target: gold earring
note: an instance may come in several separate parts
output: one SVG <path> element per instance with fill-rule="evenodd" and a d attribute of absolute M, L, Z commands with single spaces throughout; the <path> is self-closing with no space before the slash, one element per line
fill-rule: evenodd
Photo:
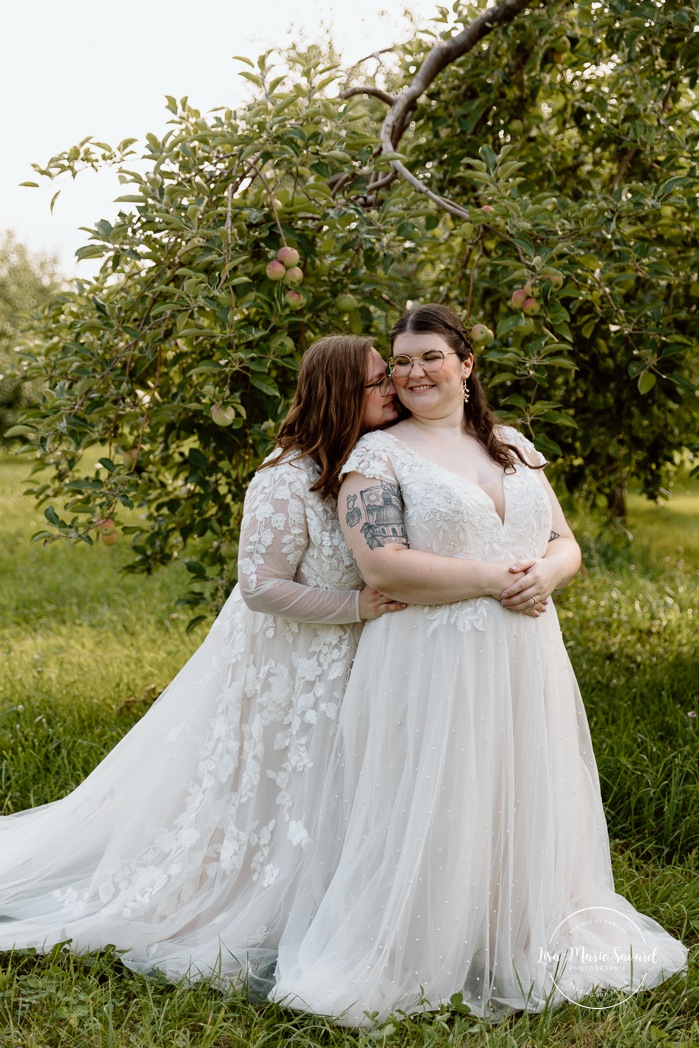
<path fill-rule="evenodd" d="M 465 377 L 462 382 L 463 401 L 466 406 L 470 398 L 470 392 L 467 385 L 467 377 Z"/>

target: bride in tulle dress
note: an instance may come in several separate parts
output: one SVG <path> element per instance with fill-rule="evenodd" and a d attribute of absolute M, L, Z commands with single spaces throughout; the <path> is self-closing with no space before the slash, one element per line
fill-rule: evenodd
<path fill-rule="evenodd" d="M 281 939 L 274 998 L 293 1007 L 328 1015 L 347 1025 L 370 1026 L 394 1013 L 440 1007 L 456 993 L 475 1014 L 494 1017 L 583 997 L 593 990 L 612 988 L 622 997 L 657 984 L 685 966 L 687 950 L 650 917 L 640 914 L 614 890 L 606 825 L 585 713 L 550 596 L 573 577 L 580 564 L 579 549 L 541 468 L 545 461 L 529 441 L 511 427 L 497 426 L 473 370 L 473 356 L 459 318 L 443 306 L 423 306 L 403 316 L 393 331 L 391 373 L 398 396 L 411 415 L 389 429 L 364 436 L 344 466 L 339 508 L 344 535 L 366 582 L 410 606 L 365 626 L 342 707 L 336 747 L 325 786 L 314 851 Z"/>
<path fill-rule="evenodd" d="M 0 949 L 31 946 L 43 951 L 67 939 L 76 953 L 116 945 L 129 968 L 162 972 L 172 980 L 218 975 L 227 984 L 244 981 L 253 991 L 268 986 L 280 934 L 317 832 L 318 797 L 332 748 L 339 707 L 363 621 L 403 606 L 364 585 L 339 530 L 335 499 L 340 464 L 362 432 L 394 420 L 397 414 L 384 362 L 366 337 L 338 336 L 319 340 L 303 357 L 295 403 L 279 434 L 279 452 L 254 477 L 246 496 L 239 550 L 239 581 L 203 643 L 150 710 L 76 790 L 51 804 L 0 819 Z"/>

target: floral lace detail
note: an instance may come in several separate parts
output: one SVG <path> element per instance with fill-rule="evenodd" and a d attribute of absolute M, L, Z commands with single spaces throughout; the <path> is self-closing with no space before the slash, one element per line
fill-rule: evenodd
<path fill-rule="evenodd" d="M 245 503 L 245 517 L 248 526 L 243 528 L 245 542 L 239 555 L 238 571 L 248 576 L 254 585 L 259 567 L 263 564 L 277 532 L 282 532 L 281 547 L 291 570 L 295 573 L 301 567 L 304 581 L 309 584 L 321 585 L 325 588 L 346 587 L 352 589 L 361 588 L 362 582 L 350 553 L 344 542 L 337 517 L 337 505 L 334 499 L 325 501 L 308 490 L 318 477 L 318 467 L 308 458 L 267 468 L 256 475 L 247 493 Z M 284 513 L 275 508 L 284 503 Z"/>
<path fill-rule="evenodd" d="M 444 605 L 425 607 L 424 611 L 428 624 L 426 634 L 427 638 L 438 629 L 445 626 L 456 626 L 460 632 L 466 633 L 474 629 L 485 631 L 488 608 L 488 601 L 482 597 L 469 600 L 461 601 Z"/>
<path fill-rule="evenodd" d="M 551 503 L 536 471 L 523 464 L 516 465 L 514 471 L 504 474 L 505 518 L 502 522 L 490 497 L 478 486 L 424 458 L 391 434 L 390 430 L 371 433 L 361 438 L 343 468 L 343 474 L 355 471 L 369 478 L 397 480 L 401 487 L 408 540 L 410 547 L 450 557 L 494 561 L 530 555 L 542 556 L 546 549 L 551 525 Z M 454 625 L 462 632 L 485 629 L 490 602 L 487 597 L 424 608 L 428 623 L 427 636 L 446 625 Z M 502 436 L 509 443 L 516 444 L 533 464 L 539 465 L 545 461 L 529 441 L 511 427 L 502 427 Z"/>
<path fill-rule="evenodd" d="M 368 434 L 361 438 L 344 467 L 343 472 L 357 471 L 368 477 L 379 479 L 392 478 L 400 484 L 405 507 L 405 520 L 409 543 L 412 548 L 426 550 L 445 556 L 484 560 L 498 560 L 529 555 L 542 556 L 546 550 L 550 531 L 552 510 L 548 495 L 540 480 L 539 471 L 518 463 L 512 471 L 504 474 L 505 520 L 501 521 L 490 498 L 481 488 L 419 455 L 387 430 Z M 546 461 L 528 440 L 511 427 L 501 427 L 503 439 L 520 447 L 531 462 L 537 465 Z"/>
<path fill-rule="evenodd" d="M 240 549 L 241 586 L 235 589 L 203 644 L 143 721 L 178 701 L 182 712 L 167 719 L 153 759 L 183 773 L 175 786 L 177 803 L 166 804 L 138 829 L 139 840 L 128 850 L 105 856 L 92 880 L 56 890 L 53 895 L 65 920 L 94 910 L 97 899 L 103 918 L 168 920 L 195 898 L 215 892 L 222 881 L 241 884 L 240 891 L 287 891 L 302 856 L 310 852 L 315 830 L 304 800 L 320 787 L 330 754 L 339 711 L 360 631 L 355 615 L 356 593 L 363 584 L 341 534 L 335 507 L 308 490 L 318 474 L 313 462 L 305 460 L 271 467 L 256 475 L 246 499 Z M 247 592 L 267 600 L 289 602 L 287 616 L 252 611 L 246 606 Z M 250 941 L 266 936 L 265 926 Z M 287 588 L 279 598 L 277 583 Z M 160 956 L 157 946 L 149 955 Z"/>

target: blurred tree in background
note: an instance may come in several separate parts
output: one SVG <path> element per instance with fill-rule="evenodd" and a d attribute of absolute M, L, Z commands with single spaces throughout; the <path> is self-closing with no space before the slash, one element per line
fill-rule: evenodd
<path fill-rule="evenodd" d="M 54 261 L 43 257 L 33 257 L 8 231 L 0 236 L 0 443 L 4 440 L 3 435 L 13 424 L 21 407 L 32 398 L 18 366 L 17 350 L 24 332 L 31 323 L 36 312 L 50 301 L 52 294 L 59 287 Z"/>
<path fill-rule="evenodd" d="M 202 115 L 184 100 L 168 99 L 170 130 L 161 138 L 148 135 L 144 159 L 138 160 L 131 139 L 114 148 L 88 139 L 36 169 L 50 179 L 107 163 L 118 165 L 125 192 L 116 222 L 99 221 L 79 256 L 104 259 L 99 276 L 55 297 L 24 353 L 27 372 L 47 393 L 14 430 L 49 471 L 35 489 L 47 506 L 47 539 L 61 534 L 91 541 L 105 519 L 119 521 L 119 506 L 141 507 L 141 524 L 127 526 L 136 570 L 149 570 L 188 550 L 193 604 L 227 590 L 244 489 L 287 406 L 300 355 L 316 337 L 343 329 L 370 334 L 382 350 L 396 316 L 412 301 L 443 301 L 455 308 L 473 328 L 479 365 L 499 414 L 524 429 L 552 457 L 570 490 L 624 518 L 626 481 L 635 475 L 649 496 L 658 497 L 685 447 L 695 442 L 699 268 L 696 80 L 699 63 L 698 3 L 499 0 L 493 7 L 481 2 L 439 9 L 437 22 L 385 56 L 373 56 L 347 75 L 316 48 L 288 54 L 277 68 L 271 55 L 241 60 L 252 91 L 248 105 Z M 97 471 L 85 477 L 81 453 L 95 443 L 107 448 Z"/>

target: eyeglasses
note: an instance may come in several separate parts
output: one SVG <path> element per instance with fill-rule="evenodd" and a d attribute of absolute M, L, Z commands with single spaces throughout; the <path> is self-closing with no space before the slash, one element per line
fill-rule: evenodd
<path fill-rule="evenodd" d="M 399 354 L 391 358 L 388 363 L 387 372 L 389 377 L 396 375 L 404 377 L 409 375 L 415 363 L 418 362 L 426 373 L 434 373 L 441 369 L 446 355 L 459 355 L 452 351 L 443 351 L 439 349 L 426 351 L 416 356 L 410 356 L 406 354 Z"/>
<path fill-rule="evenodd" d="M 387 374 L 380 379 L 374 382 L 369 383 L 365 385 L 365 389 L 375 389 L 382 396 L 388 396 L 392 391 L 390 374 Z"/>

